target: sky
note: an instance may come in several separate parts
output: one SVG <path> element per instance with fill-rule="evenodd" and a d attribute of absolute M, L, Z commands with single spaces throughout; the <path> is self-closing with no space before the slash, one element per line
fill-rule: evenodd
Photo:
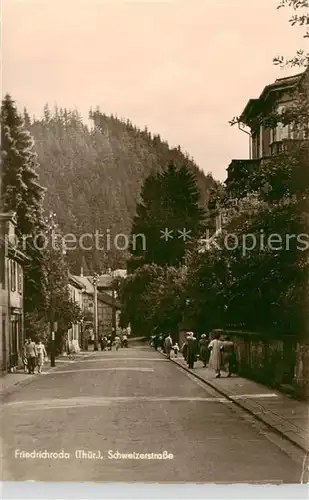
<path fill-rule="evenodd" d="M 298 72 L 294 70 L 282 70 L 272 64 L 273 57 L 279 54 L 293 55 L 296 49 L 303 46 L 300 29 L 289 26 L 290 9 L 276 9 L 280 0 L 2 0 L 3 31 L 2 36 L 3 71 L 2 76 L 2 94 L 9 92 L 22 111 L 25 105 L 31 115 L 40 116 L 45 103 L 62 107 L 76 107 L 87 121 L 89 108 L 99 106 L 102 112 L 130 120 L 140 127 L 147 126 L 151 132 L 158 134 L 172 146 L 180 145 L 206 173 L 210 171 L 217 180 L 226 179 L 226 169 L 232 159 L 245 159 L 249 156 L 248 136 L 227 123 L 233 116 L 239 115 L 250 98 L 258 97 L 265 86 L 276 79 Z"/>

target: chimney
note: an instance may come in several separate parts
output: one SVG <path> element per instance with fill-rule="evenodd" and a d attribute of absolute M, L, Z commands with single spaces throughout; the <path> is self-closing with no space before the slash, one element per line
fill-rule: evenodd
<path fill-rule="evenodd" d="M 80 275 L 82 278 L 83 276 L 83 266 L 81 266 Z"/>

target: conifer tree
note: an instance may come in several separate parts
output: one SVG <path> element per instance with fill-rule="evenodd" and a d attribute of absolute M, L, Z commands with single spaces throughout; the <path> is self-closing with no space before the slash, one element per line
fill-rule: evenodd
<path fill-rule="evenodd" d="M 193 173 L 185 165 L 178 169 L 171 163 L 165 170 L 158 174 L 149 176 L 146 180 L 142 189 L 142 200 L 138 205 L 132 228 L 132 240 L 131 253 L 132 257 L 128 264 L 131 269 L 144 264 L 152 264 L 178 266 L 183 263 L 185 252 L 201 234 L 203 229 L 204 210 L 199 205 L 200 196 Z M 138 236 L 143 235 L 144 239 Z"/>
<path fill-rule="evenodd" d="M 45 303 L 46 281 L 44 273 L 42 242 L 39 237 L 35 239 L 35 235 L 40 234 L 45 228 L 43 213 L 43 201 L 44 189 L 39 183 L 37 170 L 38 166 L 37 156 L 34 150 L 34 142 L 29 132 L 25 129 L 23 120 L 18 112 L 15 104 L 10 96 L 6 95 L 2 103 L 1 114 L 1 148 L 3 160 L 2 178 L 3 202 L 3 209 L 7 211 L 15 211 L 17 222 L 16 234 L 22 244 L 22 248 L 31 259 L 25 267 L 25 312 L 31 312 L 39 308 L 43 308 Z"/>

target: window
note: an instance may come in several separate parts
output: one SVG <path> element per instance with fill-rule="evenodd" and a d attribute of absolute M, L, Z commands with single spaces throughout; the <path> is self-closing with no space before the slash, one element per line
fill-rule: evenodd
<path fill-rule="evenodd" d="M 275 128 L 272 129 L 271 134 L 271 142 L 279 142 L 285 139 L 289 139 L 290 137 L 290 125 L 283 125 L 283 123 L 278 122 Z M 283 106 L 279 106 L 277 109 L 278 114 L 283 114 L 287 109 Z"/>
<path fill-rule="evenodd" d="M 10 277 L 11 287 L 11 291 L 16 291 L 16 262 L 12 260 L 10 260 Z"/>
<path fill-rule="evenodd" d="M 18 291 L 21 295 L 23 292 L 23 270 L 21 265 L 19 264 L 17 265 L 18 273 Z"/>

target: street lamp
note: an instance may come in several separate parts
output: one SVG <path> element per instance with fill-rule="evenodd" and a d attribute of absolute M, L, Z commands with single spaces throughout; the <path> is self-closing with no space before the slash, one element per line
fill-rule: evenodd
<path fill-rule="evenodd" d="M 94 292 L 94 351 L 98 351 L 98 308 L 97 291 L 98 277 L 97 273 L 95 273 L 93 278 Z"/>

